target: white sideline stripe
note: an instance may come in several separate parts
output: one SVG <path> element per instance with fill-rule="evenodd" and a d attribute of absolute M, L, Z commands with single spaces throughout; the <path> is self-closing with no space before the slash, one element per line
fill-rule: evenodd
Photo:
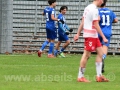
<path fill-rule="evenodd" d="M 0 55 L 1 56 L 24 56 L 22 55 Z"/>
<path fill-rule="evenodd" d="M 0 55 L 1 56 L 27 56 L 25 55 Z M 29 55 L 32 56 L 36 56 L 34 55 Z"/>
<path fill-rule="evenodd" d="M 45 65 L 4 65 L 0 64 L 0 66 L 15 66 L 19 67 L 17 66 L 24 67 L 29 67 L 31 66 L 34 67 L 32 66 L 37 67 L 47 67 L 45 66 L 50 67 L 69 67 L 69 66 L 57 65 L 57 66 Z M 115 68 L 119 66 L 115 66 L 113 67 L 108 67 L 111 68 Z M 91 68 L 95 68 L 93 67 L 88 67 Z"/>
<path fill-rule="evenodd" d="M 24 67 L 28 66 L 26 67 L 33 66 L 37 67 L 39 66 L 46 67 L 44 66 L 51 67 L 66 67 L 68 66 L 59 65 L 55 66 L 47 65 L 4 65 L 0 64 L 0 66 L 26 66 Z"/>

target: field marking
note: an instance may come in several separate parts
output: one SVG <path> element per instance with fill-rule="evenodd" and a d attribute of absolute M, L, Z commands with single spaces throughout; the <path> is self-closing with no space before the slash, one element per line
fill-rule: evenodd
<path fill-rule="evenodd" d="M 68 67 L 64 65 L 53 65 L 55 66 L 49 65 L 4 65 L 0 64 L 0 66 L 20 66 L 27 67 L 25 66 L 29 67 L 32 66 L 37 67 L 41 66 L 42 67 Z"/>
<path fill-rule="evenodd" d="M 25 56 L 23 55 L 0 55 L 1 56 Z"/>
<path fill-rule="evenodd" d="M 55 66 L 49 65 L 4 65 L 0 64 L 0 66 L 15 66 L 19 67 L 17 66 L 22 67 L 69 67 L 69 64 L 68 66 L 66 65 L 53 65 Z M 119 66 L 115 66 L 113 67 L 108 67 L 111 68 L 117 68 Z M 91 68 L 95 68 L 93 67 L 88 67 Z M 74 67 L 76 67 L 75 65 Z"/>

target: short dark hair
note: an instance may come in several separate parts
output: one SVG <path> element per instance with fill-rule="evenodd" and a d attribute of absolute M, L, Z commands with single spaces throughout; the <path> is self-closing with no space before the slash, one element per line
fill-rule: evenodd
<path fill-rule="evenodd" d="M 106 4 L 107 0 L 103 0 L 103 4 L 101 4 L 101 7 L 104 7 Z"/>
<path fill-rule="evenodd" d="M 55 0 L 48 0 L 49 5 L 53 5 L 51 4 L 57 1 Z"/>
<path fill-rule="evenodd" d="M 60 13 L 62 9 L 63 11 L 64 9 L 68 10 L 68 7 L 66 6 L 62 6 L 59 11 Z"/>

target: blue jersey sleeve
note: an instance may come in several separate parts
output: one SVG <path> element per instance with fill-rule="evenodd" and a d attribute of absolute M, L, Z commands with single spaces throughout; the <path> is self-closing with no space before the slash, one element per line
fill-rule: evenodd
<path fill-rule="evenodd" d="M 70 29 L 66 23 L 65 26 L 68 31 L 70 30 Z"/>
<path fill-rule="evenodd" d="M 58 24 L 61 30 L 65 33 L 65 29 L 63 27 L 62 23 L 60 23 Z"/>
<path fill-rule="evenodd" d="M 60 22 L 58 22 L 58 26 L 63 32 L 67 31 L 63 28 L 63 24 Z M 58 17 L 58 19 L 63 20 L 63 18 L 61 14 L 59 14 Z"/>
<path fill-rule="evenodd" d="M 62 20 L 63 22 L 63 17 L 60 15 L 58 15 L 58 19 Z M 62 22 L 57 22 L 60 23 Z"/>
<path fill-rule="evenodd" d="M 51 12 L 51 14 L 55 14 L 55 11 L 52 7 Z"/>
<path fill-rule="evenodd" d="M 113 21 L 116 17 L 116 16 L 114 12 L 112 10 Z"/>

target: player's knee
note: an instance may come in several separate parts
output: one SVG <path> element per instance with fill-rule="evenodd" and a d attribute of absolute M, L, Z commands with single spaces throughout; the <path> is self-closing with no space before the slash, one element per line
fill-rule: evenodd
<path fill-rule="evenodd" d="M 90 57 L 90 55 L 87 55 L 87 61 Z"/>
<path fill-rule="evenodd" d="M 86 54 L 85 53 L 85 58 L 88 60 L 90 57 L 90 55 Z"/>
<path fill-rule="evenodd" d="M 69 39 L 66 43 L 69 45 L 70 43 Z"/>

